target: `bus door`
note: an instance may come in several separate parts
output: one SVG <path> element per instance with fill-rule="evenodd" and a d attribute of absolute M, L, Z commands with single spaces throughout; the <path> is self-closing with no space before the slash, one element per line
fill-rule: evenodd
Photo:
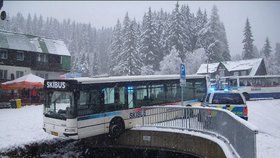
<path fill-rule="evenodd" d="M 78 105 L 78 124 L 80 137 L 86 137 L 95 135 L 102 134 L 105 132 L 104 109 L 104 107 L 103 109 L 104 103 L 103 99 L 105 95 L 98 90 L 91 90 L 89 91 L 80 91 L 80 95 Z"/>

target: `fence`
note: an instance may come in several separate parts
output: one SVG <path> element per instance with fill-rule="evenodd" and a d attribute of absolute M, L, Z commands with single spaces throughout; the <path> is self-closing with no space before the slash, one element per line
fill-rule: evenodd
<path fill-rule="evenodd" d="M 192 131 L 196 131 L 214 135 L 228 142 L 238 154 L 242 158 L 256 158 L 256 139 L 257 129 L 255 128 L 246 121 L 240 118 L 227 110 L 210 108 L 191 107 L 169 106 L 155 106 L 151 107 L 142 107 L 142 115 L 143 113 L 142 122 L 142 126 L 149 126 L 167 128 L 172 128 L 188 130 Z"/>

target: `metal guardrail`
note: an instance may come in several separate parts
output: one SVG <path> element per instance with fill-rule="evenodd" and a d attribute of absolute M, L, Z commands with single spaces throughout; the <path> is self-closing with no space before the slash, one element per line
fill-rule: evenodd
<path fill-rule="evenodd" d="M 232 147 L 234 152 L 242 158 L 256 158 L 256 134 L 258 133 L 257 129 L 246 121 L 240 118 L 227 110 L 211 108 L 192 107 L 172 106 L 153 106 L 151 107 L 142 107 L 142 126 L 147 127 L 151 126 L 153 127 L 172 128 L 193 131 L 202 132 L 208 134 L 214 135 L 226 142 Z"/>

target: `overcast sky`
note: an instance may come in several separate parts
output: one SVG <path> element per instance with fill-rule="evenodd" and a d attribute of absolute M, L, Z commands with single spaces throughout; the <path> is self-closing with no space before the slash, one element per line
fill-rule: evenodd
<path fill-rule="evenodd" d="M 92 23 L 95 27 L 99 28 L 103 26 L 107 27 L 111 27 L 115 25 L 118 18 L 122 20 L 127 11 L 129 14 L 130 18 L 134 18 L 138 21 L 142 20 L 143 15 L 148 9 L 150 7 L 154 10 L 159 10 L 163 7 L 163 10 L 171 12 L 175 5 L 176 1 L 103 1 L 85 1 L 81 2 L 75 1 L 62 1 L 58 2 L 50 1 L 4 1 L 4 5 L 2 9 L 6 11 L 11 16 L 16 15 L 17 12 L 21 12 L 26 17 L 28 13 L 40 15 L 40 14 L 44 17 L 54 17 L 60 20 L 68 18 L 80 22 Z M 212 6 L 215 4 L 218 8 L 221 21 L 224 23 L 230 48 L 231 54 L 241 54 L 243 47 L 242 43 L 244 26 L 247 16 L 251 23 L 253 35 L 255 40 L 254 44 L 258 47 L 259 51 L 263 46 L 266 37 L 268 36 L 272 44 L 273 51 L 275 48 L 275 43 L 280 41 L 280 1 L 272 1 L 268 2 L 262 1 L 250 1 L 246 2 L 238 1 L 203 1 L 180 1 L 179 4 L 188 4 L 192 12 L 196 12 L 199 7 L 206 10 L 209 16 L 210 15 Z"/>

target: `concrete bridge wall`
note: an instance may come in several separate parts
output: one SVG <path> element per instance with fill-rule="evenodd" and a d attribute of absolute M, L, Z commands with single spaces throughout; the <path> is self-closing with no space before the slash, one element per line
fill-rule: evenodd
<path fill-rule="evenodd" d="M 216 158 L 227 158 L 221 147 L 217 143 L 207 139 L 200 137 L 186 134 L 182 133 L 178 133 L 162 131 L 138 130 L 129 130 L 116 139 L 109 139 L 105 136 L 99 136 L 84 140 L 89 141 L 93 146 L 98 147 L 116 147 L 114 148 L 123 147 L 127 148 L 150 149 L 156 149 L 172 151 L 177 152 L 184 153 L 199 157 Z"/>

